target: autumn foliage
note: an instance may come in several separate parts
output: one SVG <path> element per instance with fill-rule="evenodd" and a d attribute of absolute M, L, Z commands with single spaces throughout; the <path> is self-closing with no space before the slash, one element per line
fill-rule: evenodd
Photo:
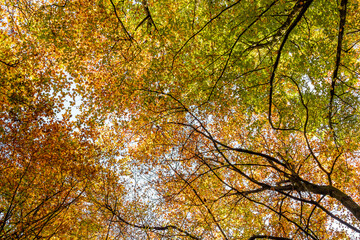
<path fill-rule="evenodd" d="M 323 239 L 356 239 L 360 237 L 360 166 L 359 162 L 360 118 L 359 78 L 360 2 L 344 0 L 246 0 L 230 1 L 196 0 L 192 1 L 38 0 L 21 1 L 7 0 L 0 4 L 0 228 L 0 239 Z"/>

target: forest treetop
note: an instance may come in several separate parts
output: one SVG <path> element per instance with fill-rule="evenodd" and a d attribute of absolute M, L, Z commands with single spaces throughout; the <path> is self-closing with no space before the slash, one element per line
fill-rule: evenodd
<path fill-rule="evenodd" d="M 359 1 L 335 0 L 264 0 L 214 1 L 210 0 L 142 1 L 89 0 L 35 1 L 2 0 L 1 4 L 0 51 L 0 143 L 1 171 L 5 173 L 0 179 L 0 238 L 29 239 L 35 238 L 84 239 L 331 239 L 350 239 L 360 234 L 359 154 L 360 130 L 359 103 L 360 8 Z"/>

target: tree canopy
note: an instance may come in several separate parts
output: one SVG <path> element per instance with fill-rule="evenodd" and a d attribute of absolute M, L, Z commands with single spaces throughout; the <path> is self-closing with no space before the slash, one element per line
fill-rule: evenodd
<path fill-rule="evenodd" d="M 139 1 L 117 0 L 0 0 L 0 72 L 0 239 L 290 239 L 353 239 L 360 236 L 360 99 L 359 62 L 360 50 L 360 2 L 356 0 L 187 0 L 167 1 L 143 0 Z"/>

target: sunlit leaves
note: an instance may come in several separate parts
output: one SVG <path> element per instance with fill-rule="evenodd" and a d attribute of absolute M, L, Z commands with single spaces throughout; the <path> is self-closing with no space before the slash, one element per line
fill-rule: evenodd
<path fill-rule="evenodd" d="M 1 75 L 1 141 L 4 176 L 1 187 L 2 236 L 22 237 L 95 238 L 139 238 L 248 239 L 252 236 L 273 236 L 294 239 L 336 239 L 349 233 L 332 226 L 333 222 L 357 231 L 359 217 L 356 212 L 359 195 L 359 166 L 358 162 L 359 108 L 359 59 L 359 4 L 355 2 L 314 0 L 294 1 L 274 0 L 252 1 L 89 1 L 2 1 L 0 61 Z"/>

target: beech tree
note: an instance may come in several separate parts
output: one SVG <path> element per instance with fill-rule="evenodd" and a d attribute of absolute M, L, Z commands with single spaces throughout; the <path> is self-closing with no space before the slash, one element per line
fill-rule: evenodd
<path fill-rule="evenodd" d="M 3 178 L 0 189 L 1 222 L 0 229 L 2 238 L 126 239 L 353 239 L 360 235 L 359 116 L 359 79 L 360 5 L 358 1 L 336 0 L 261 0 L 215 1 L 209 0 L 149 1 L 82 0 L 20 1 L 6 0 L 1 3 L 2 18 L 0 56 L 2 74 L 1 81 L 1 151 Z M 76 98 L 79 106 L 75 110 Z"/>

